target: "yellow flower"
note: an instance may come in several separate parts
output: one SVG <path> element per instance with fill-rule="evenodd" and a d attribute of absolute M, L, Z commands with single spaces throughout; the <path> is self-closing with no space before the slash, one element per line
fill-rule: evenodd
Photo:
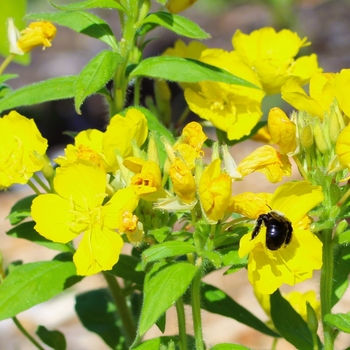
<path fill-rule="evenodd" d="M 145 115 L 140 111 L 134 108 L 130 108 L 126 113 L 125 117 L 118 115 L 113 116 L 103 138 L 102 146 L 103 154 L 105 155 L 109 168 L 107 172 L 115 172 L 119 167 L 116 156 L 116 150 L 124 158 L 131 156 L 133 152 L 133 148 L 132 141 L 134 140 L 135 144 L 140 148 L 147 138 L 148 132 L 147 121 Z"/>
<path fill-rule="evenodd" d="M 193 5 L 197 0 L 168 0 L 166 4 L 166 9 L 167 7 L 168 11 L 174 14 L 180 13 L 181 12 L 185 10 L 189 7 Z"/>
<path fill-rule="evenodd" d="M 203 81 L 195 86 L 197 88 L 187 88 L 185 91 L 185 98 L 191 110 L 202 118 L 211 122 L 217 128 L 226 132 L 227 136 L 230 140 L 239 139 L 246 135 L 248 135 L 260 119 L 262 114 L 260 107 L 264 93 L 262 90 L 250 88 L 238 85 Z M 200 59 L 201 61 L 224 69 L 237 76 L 250 82 L 259 87 L 260 83 L 253 71 L 241 61 L 236 53 L 217 49 L 208 49 L 203 51 Z"/>
<path fill-rule="evenodd" d="M 20 32 L 18 30 L 15 26 L 12 17 L 8 21 L 8 36 L 10 44 L 10 52 L 15 54 L 22 55 L 30 51 L 35 47 L 43 45 L 43 50 L 46 47 L 51 47 L 51 42 L 54 38 L 56 34 L 56 27 L 51 23 L 46 21 L 38 22 L 33 22 L 25 29 Z"/>
<path fill-rule="evenodd" d="M 125 212 L 132 212 L 138 204 L 138 197 L 131 188 L 122 189 L 116 192 L 110 200 L 105 204 L 106 174 L 103 170 L 93 165 L 75 164 L 67 167 L 59 168 L 54 179 L 54 186 L 57 194 L 46 194 L 40 195 L 34 199 L 31 210 L 33 219 L 36 223 L 35 228 L 41 235 L 55 242 L 68 243 L 81 234 L 83 235 L 73 259 L 76 266 L 78 275 L 91 275 L 101 271 L 110 270 L 117 263 L 121 249 L 123 245 L 123 241 L 119 234 L 123 232 L 122 220 Z"/>
<path fill-rule="evenodd" d="M 144 199 L 152 201 L 157 200 L 155 199 L 166 197 L 165 192 L 162 186 L 162 178 L 160 169 L 158 164 L 152 161 L 147 161 L 140 158 L 134 157 L 129 157 L 124 160 L 123 164 L 126 168 L 135 173 L 135 174 L 131 179 L 130 185 L 139 196 Z"/>
<path fill-rule="evenodd" d="M 278 182 L 282 180 L 283 176 L 291 176 L 291 165 L 287 156 L 286 155 L 282 155 L 272 147 L 267 145 L 258 148 L 240 162 L 236 170 L 244 177 L 250 174 L 255 171 L 263 173 L 267 178 L 270 182 L 274 183 Z"/>
<path fill-rule="evenodd" d="M 297 128 L 295 123 L 291 121 L 283 111 L 280 108 L 276 107 L 270 110 L 268 117 L 268 126 L 272 141 L 279 146 L 282 154 L 286 154 L 292 156 L 297 149 Z"/>
<path fill-rule="evenodd" d="M 233 35 L 232 42 L 234 48 L 241 60 L 254 70 L 258 75 L 264 90 L 268 94 L 274 94 L 279 92 L 281 88 L 290 77 L 295 77 L 300 85 L 306 84 L 312 75 L 319 70 L 316 55 L 305 56 L 295 59 L 296 56 L 301 48 L 310 44 L 306 38 L 301 39 L 297 34 L 286 29 L 276 32 L 272 27 L 266 27 L 255 31 L 248 35 L 243 33 L 239 30 Z"/>
<path fill-rule="evenodd" d="M 249 254 L 248 263 L 248 277 L 250 282 L 259 293 L 264 294 L 271 294 L 284 283 L 291 285 L 304 281 L 312 276 L 313 270 L 320 269 L 322 265 L 322 242 L 309 230 L 309 222 L 308 215 L 309 211 L 323 200 L 323 196 L 321 187 L 313 186 L 306 181 L 285 183 L 276 190 L 268 204 L 272 211 L 277 212 L 279 216 L 285 217 L 290 221 L 292 228 L 291 239 L 289 243 L 282 246 L 276 250 L 271 250 L 266 247 L 266 238 L 267 230 L 265 225 L 261 225 L 260 232 L 252 239 L 252 231 L 242 237 L 240 242 L 239 255 L 242 257 Z M 268 206 L 265 213 L 271 212 Z M 249 203 L 254 206 L 254 202 Z"/>
<path fill-rule="evenodd" d="M 204 133 L 200 124 L 196 122 L 191 122 L 186 125 L 183 129 L 181 137 L 177 141 L 173 147 L 174 151 L 177 151 L 186 164 L 192 169 L 195 167 L 195 159 L 203 157 L 204 153 L 202 149 L 203 144 L 207 138 L 206 134 Z"/>
<path fill-rule="evenodd" d="M 201 205 L 205 214 L 208 219 L 214 222 L 223 219 L 226 210 L 228 206 L 231 195 L 232 179 L 228 174 L 222 172 L 220 167 L 221 159 L 216 159 L 207 167 L 205 169 L 200 179 L 198 192 Z"/>
<path fill-rule="evenodd" d="M 0 119 L 0 137 L 1 141 L 0 152 L 0 189 L 7 188 L 14 184 L 23 184 L 27 183 L 34 173 L 42 169 L 45 161 L 43 157 L 48 146 L 47 141 L 40 133 L 33 119 L 28 119 L 15 111 L 12 111 Z"/>
<path fill-rule="evenodd" d="M 295 109 L 305 111 L 312 115 L 323 119 L 325 112 L 329 112 L 331 104 L 335 96 L 334 77 L 334 73 L 316 73 L 310 78 L 309 91 L 309 97 L 305 92 L 298 82 L 293 79 L 289 80 L 281 89 L 282 97 L 285 101 L 292 105 Z"/>
<path fill-rule="evenodd" d="M 174 162 L 170 167 L 169 171 L 169 175 L 172 181 L 174 191 L 179 198 L 184 202 L 190 204 L 195 200 L 196 192 L 196 185 L 194 177 L 192 174 L 191 170 L 188 165 L 179 158 L 176 158 Z"/>
<path fill-rule="evenodd" d="M 61 166 L 68 166 L 80 160 L 88 161 L 96 165 L 102 169 L 102 170 L 106 170 L 108 167 L 105 157 L 102 152 L 102 143 L 104 134 L 100 131 L 95 129 L 89 129 L 81 132 L 74 138 L 75 144 L 73 145 L 69 144 L 65 150 L 65 156 L 60 156 L 54 161 Z"/>

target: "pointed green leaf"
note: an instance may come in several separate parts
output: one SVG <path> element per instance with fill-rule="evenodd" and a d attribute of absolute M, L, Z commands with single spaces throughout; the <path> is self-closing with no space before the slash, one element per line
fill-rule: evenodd
<path fill-rule="evenodd" d="M 73 248 L 66 244 L 54 242 L 49 240 L 42 236 L 34 229 L 35 223 L 34 221 L 29 221 L 20 224 L 14 227 L 6 232 L 7 235 L 16 238 L 20 238 L 25 239 L 53 250 L 57 250 L 63 252 L 74 252 Z"/>
<path fill-rule="evenodd" d="M 147 275 L 144 288 L 144 298 L 138 332 L 141 338 L 145 333 L 158 319 L 177 299 L 183 295 L 190 284 L 197 270 L 196 266 L 185 262 L 180 262 L 163 266 L 160 264 L 156 264 Z"/>
<path fill-rule="evenodd" d="M 312 335 L 309 329 L 307 323 L 303 319 L 293 308 L 286 299 L 283 298 L 279 290 L 277 290 L 270 296 L 271 310 L 271 317 L 276 329 L 284 338 L 298 349 L 309 350 L 314 350 Z"/>
<path fill-rule="evenodd" d="M 141 24 L 153 23 L 166 28 L 180 35 L 191 38 L 196 39 L 203 39 L 210 38 L 210 35 L 203 30 L 195 23 L 184 17 L 166 12 L 157 12 L 151 14 L 144 19 Z"/>
<path fill-rule="evenodd" d="M 18 77 L 18 74 L 4 74 L 0 76 L 0 84 L 3 83 L 8 80 L 13 79 Z"/>
<path fill-rule="evenodd" d="M 344 294 L 347 289 L 349 284 L 350 264 L 350 245 L 337 245 L 334 249 L 334 260 L 332 294 L 332 307 L 339 301 Z"/>
<path fill-rule="evenodd" d="M 127 350 L 124 334 L 121 331 L 120 326 L 120 322 L 115 305 L 107 289 L 99 289 L 90 291 L 77 295 L 75 307 L 76 312 L 84 327 L 100 336 L 105 342 L 109 346 L 113 349 Z"/>
<path fill-rule="evenodd" d="M 40 325 L 37 329 L 36 333 L 41 340 L 47 345 L 51 347 L 52 349 L 57 350 L 66 350 L 66 341 L 64 335 L 60 332 L 56 330 L 49 330 L 45 327 Z"/>
<path fill-rule="evenodd" d="M 110 46 L 115 50 L 117 49 L 117 43 L 112 31 L 107 23 L 99 17 L 88 12 L 80 11 L 74 11 L 72 12 L 66 12 L 38 13 L 30 14 L 26 16 L 27 19 L 44 20 L 50 21 L 55 23 L 69 28 L 79 33 L 81 33 L 100 40 L 104 42 Z"/>
<path fill-rule="evenodd" d="M 343 332 L 348 333 L 350 333 L 350 313 L 345 314 L 341 313 L 337 313 L 339 314 L 327 314 L 324 319 L 329 325 L 338 329 Z"/>
<path fill-rule="evenodd" d="M 62 5 L 56 4 L 49 0 L 49 3 L 54 7 L 60 10 L 69 11 L 73 11 L 89 9 L 98 8 L 108 8 L 113 9 L 113 8 L 118 10 L 125 11 L 121 4 L 114 0 L 90 0 L 82 1 L 65 5 Z"/>
<path fill-rule="evenodd" d="M 273 331 L 263 322 L 231 298 L 224 292 L 218 288 L 206 283 L 202 283 L 201 290 L 201 304 L 203 309 L 213 313 L 232 318 L 241 323 L 251 327 L 267 335 L 275 337 L 280 337 L 277 333 Z M 185 299 L 186 304 L 190 302 L 189 300 Z"/>
<path fill-rule="evenodd" d="M 26 13 L 27 4 L 27 0 L 15 0 L 17 1 L 9 0 L 1 0 L 0 23 L 0 55 L 7 57 L 9 54 L 9 45 L 7 33 L 7 21 L 9 17 L 13 18 L 16 26 L 20 31 L 26 28 L 26 24 L 23 18 Z M 30 54 L 25 54 L 23 55 L 15 55 L 14 61 L 21 64 L 26 65 L 30 64 Z"/>
<path fill-rule="evenodd" d="M 230 73 L 222 69 L 193 59 L 167 56 L 160 56 L 158 57 L 153 57 L 145 59 L 138 64 L 131 73 L 129 77 L 144 76 L 154 78 L 166 79 L 170 81 L 196 83 L 203 81 L 213 81 L 239 85 L 255 88 L 259 88 L 253 84 Z"/>
<path fill-rule="evenodd" d="M 10 211 L 10 213 L 7 217 L 12 225 L 15 225 L 21 222 L 26 218 L 30 216 L 31 212 L 31 206 L 33 199 L 38 196 L 36 195 L 32 195 L 23 198 L 13 205 Z"/>
<path fill-rule="evenodd" d="M 142 254 L 142 259 L 143 265 L 160 260 L 166 258 L 170 257 L 174 257 L 182 255 L 187 255 L 185 254 L 196 252 L 196 248 L 193 244 L 185 242 L 179 241 L 169 241 L 156 245 L 152 246 L 144 251 Z"/>
<path fill-rule="evenodd" d="M 80 111 L 80 107 L 84 100 L 89 96 L 105 86 L 107 82 L 111 79 L 115 72 L 119 63 L 122 61 L 122 57 L 118 53 L 108 50 L 104 50 L 94 57 L 83 69 L 80 73 L 77 79 L 75 87 L 76 92 L 75 97 L 75 108 L 78 114 Z"/>
<path fill-rule="evenodd" d="M 16 316 L 19 313 L 32 307 L 33 306 L 48 300 L 60 293 L 71 285 L 70 280 L 76 278 L 76 268 L 73 262 L 49 261 L 44 261 L 40 262 L 30 263 L 15 267 L 9 275 L 4 280 L 0 287 L 0 320 L 2 320 Z"/>
<path fill-rule="evenodd" d="M 0 100 L 0 112 L 22 106 L 27 106 L 45 102 L 55 100 L 65 99 L 74 97 L 74 85 L 77 78 L 76 76 L 66 76 L 62 77 L 54 78 L 33 84 L 25 86 L 7 94 L 4 98 Z"/>

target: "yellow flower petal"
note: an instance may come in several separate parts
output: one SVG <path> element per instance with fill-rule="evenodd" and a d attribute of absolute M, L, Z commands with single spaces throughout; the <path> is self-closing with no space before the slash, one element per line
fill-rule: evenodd
<path fill-rule="evenodd" d="M 76 232 L 72 230 L 72 224 L 76 218 L 71 209 L 71 205 L 69 201 L 55 194 L 43 194 L 45 195 L 40 195 L 34 199 L 31 208 L 31 214 L 34 221 L 36 222 L 34 229 L 46 238 L 55 242 L 66 243 L 74 239 L 80 232 Z"/>
<path fill-rule="evenodd" d="M 336 147 L 335 149 L 337 156 L 338 154 L 339 162 L 346 168 L 350 168 L 350 123 L 349 125 L 345 127 L 339 135 L 336 143 Z"/>
<path fill-rule="evenodd" d="M 102 271 L 109 270 L 118 262 L 120 253 L 123 246 L 123 241 L 118 233 L 105 227 L 103 227 L 97 224 L 92 226 L 89 231 L 85 232 L 83 237 L 73 258 L 73 260 L 77 268 L 77 275 L 91 275 Z"/>
<path fill-rule="evenodd" d="M 234 196 L 230 198 L 229 205 L 226 211 L 238 213 L 248 218 L 255 219 L 260 215 L 270 210 L 268 206 L 273 195 L 269 193 L 259 193 L 246 192 Z"/>
<path fill-rule="evenodd" d="M 307 181 L 298 181 L 296 182 L 288 182 L 278 187 L 271 199 L 270 203 L 271 209 L 280 211 L 294 223 L 296 224 L 306 216 L 310 210 L 323 201 L 323 194 L 321 186 L 313 186 Z"/>
<path fill-rule="evenodd" d="M 57 193 L 64 198 L 68 200 L 73 200 L 77 207 L 82 210 L 89 210 L 97 206 L 101 205 L 105 197 L 105 189 L 107 184 L 106 175 L 104 171 L 97 167 L 89 164 L 78 163 L 70 166 L 57 169 L 57 174 L 54 180 L 54 186 Z"/>
<path fill-rule="evenodd" d="M 335 75 L 335 94 L 338 101 L 340 107 L 349 118 L 350 118 L 350 100 L 348 94 L 348 90 L 350 83 L 350 69 L 342 69 L 339 73 Z"/>

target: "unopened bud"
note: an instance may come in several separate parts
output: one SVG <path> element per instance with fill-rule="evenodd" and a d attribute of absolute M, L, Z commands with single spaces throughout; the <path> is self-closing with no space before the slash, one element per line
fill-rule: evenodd
<path fill-rule="evenodd" d="M 319 151 L 323 154 L 327 152 L 328 150 L 328 145 L 320 123 L 316 122 L 313 129 L 315 141 L 317 147 Z"/>
<path fill-rule="evenodd" d="M 339 135 L 340 131 L 340 127 L 338 117 L 336 114 L 334 107 L 332 106 L 330 111 L 329 124 L 329 137 L 332 144 L 335 144 Z"/>
<path fill-rule="evenodd" d="M 309 148 L 310 147 L 313 145 L 314 138 L 313 137 L 313 133 L 310 125 L 306 125 L 306 126 L 302 128 L 300 132 L 301 136 L 300 137 L 300 141 L 301 145 L 305 148 Z"/>

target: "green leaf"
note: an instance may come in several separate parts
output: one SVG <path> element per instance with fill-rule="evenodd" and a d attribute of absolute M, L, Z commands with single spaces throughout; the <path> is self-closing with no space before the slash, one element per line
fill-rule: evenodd
<path fill-rule="evenodd" d="M 70 280 L 76 278 L 76 268 L 73 262 L 49 261 L 30 263 L 18 266 L 6 277 L 0 287 L 0 320 L 2 320 L 16 316 L 19 313 L 32 307 L 33 306 L 48 300 L 60 293 L 71 285 Z"/>
<path fill-rule="evenodd" d="M 7 235 L 16 238 L 20 238 L 25 239 L 45 247 L 55 250 L 63 252 L 74 252 L 73 248 L 66 244 L 54 242 L 49 240 L 42 236 L 34 229 L 35 223 L 34 221 L 29 221 L 20 224 L 6 232 Z"/>
<path fill-rule="evenodd" d="M 144 19 L 141 24 L 153 23 L 166 28 L 176 33 L 176 34 L 195 39 L 203 39 L 210 38 L 210 35 L 204 31 L 195 23 L 184 17 L 166 12 L 157 12 L 151 14 Z"/>
<path fill-rule="evenodd" d="M 37 329 L 36 333 L 41 340 L 47 345 L 56 350 L 66 350 L 66 341 L 64 335 L 60 332 L 56 330 L 52 330 L 52 331 L 49 330 L 45 327 L 40 325 Z"/>
<path fill-rule="evenodd" d="M 334 263 L 333 274 L 332 297 L 332 307 L 339 301 L 344 294 L 347 289 L 349 284 L 350 264 L 350 245 L 339 245 L 334 247 Z"/>
<path fill-rule="evenodd" d="M 279 337 L 279 335 L 266 326 L 264 322 L 263 322 L 231 298 L 223 291 L 211 285 L 202 282 L 201 293 L 201 304 L 203 309 L 213 313 L 228 317 L 234 319 L 239 322 L 255 329 L 263 333 L 273 337 Z M 189 303 L 190 301 L 186 299 L 185 302 Z"/>
<path fill-rule="evenodd" d="M 286 299 L 283 298 L 278 289 L 270 296 L 271 310 L 271 317 L 276 329 L 284 338 L 298 349 L 309 350 L 314 350 L 312 336 L 307 324 L 303 319 L 293 308 Z"/>
<path fill-rule="evenodd" d="M 10 80 L 18 77 L 18 74 L 4 74 L 0 76 L 0 84 L 8 80 Z"/>
<path fill-rule="evenodd" d="M 77 78 L 76 76 L 66 76 L 62 77 L 54 78 L 29 85 L 23 87 L 7 94 L 4 98 L 0 100 L 0 112 L 22 106 L 27 106 L 45 102 L 55 100 L 65 99 L 74 97 L 75 90 L 74 89 L 74 85 Z"/>
<path fill-rule="evenodd" d="M 166 326 L 166 313 L 163 313 L 160 317 L 156 322 L 156 324 L 159 330 L 164 334 L 164 333 Z"/>
<path fill-rule="evenodd" d="M 92 14 L 88 12 L 80 11 L 75 11 L 73 12 L 66 12 L 38 13 L 30 14 L 26 16 L 27 19 L 46 20 L 69 28 L 79 33 L 81 33 L 100 40 L 104 42 L 110 46 L 115 50 L 117 49 L 117 43 L 113 33 L 108 24 L 103 20 L 97 16 Z"/>
<path fill-rule="evenodd" d="M 121 323 L 118 315 L 116 307 L 107 289 L 99 289 L 90 291 L 77 295 L 76 298 L 75 310 L 84 327 L 100 336 L 108 346 L 114 349 L 127 350 L 125 338 L 120 328 Z"/>
<path fill-rule="evenodd" d="M 148 263 L 157 261 L 166 258 L 170 257 L 174 257 L 182 255 L 187 255 L 185 254 L 196 252 L 196 248 L 190 243 L 179 241 L 169 241 L 156 245 L 152 246 L 144 251 L 142 254 L 142 263 L 145 267 Z"/>
<path fill-rule="evenodd" d="M 167 265 L 156 264 L 146 276 L 144 291 L 144 300 L 139 325 L 138 333 L 141 338 L 145 333 L 158 319 L 177 299 L 183 295 L 190 284 L 197 270 L 197 267 L 191 264 L 185 262 L 181 262 Z"/>
<path fill-rule="evenodd" d="M 72 3 L 67 5 L 62 5 L 56 4 L 49 0 L 49 3 L 54 7 L 60 10 L 69 11 L 73 11 L 89 9 L 98 8 L 113 8 L 118 10 L 125 11 L 124 7 L 120 4 L 114 0 L 91 0 L 81 1 L 76 3 Z"/>
<path fill-rule="evenodd" d="M 38 196 L 36 195 L 31 195 L 21 199 L 11 207 L 10 213 L 7 217 L 12 225 L 15 225 L 23 221 L 23 220 L 31 215 L 31 206 L 33 199 Z"/>
<path fill-rule="evenodd" d="M 131 108 L 135 108 L 142 112 L 146 116 L 148 128 L 153 134 L 155 138 L 156 143 L 161 166 L 163 166 L 167 157 L 163 140 L 161 139 L 164 137 L 172 144 L 175 142 L 174 138 L 170 131 L 147 109 L 142 107 L 129 107 Z"/>
<path fill-rule="evenodd" d="M 172 233 L 172 229 L 169 227 L 164 227 L 160 228 L 149 230 L 149 234 L 154 236 L 153 237 L 157 240 L 158 243 L 163 243 L 166 238 Z"/>
<path fill-rule="evenodd" d="M 327 323 L 331 326 L 336 328 L 343 332 L 348 333 L 350 333 L 350 313 L 345 314 L 341 313 L 337 313 L 339 314 L 327 314 L 324 319 L 326 323 Z"/>
<path fill-rule="evenodd" d="M 107 271 L 114 275 L 122 278 L 126 280 L 131 281 L 139 285 L 143 285 L 145 274 L 143 271 L 137 269 L 140 264 L 140 260 L 134 256 L 121 254 L 119 257 L 119 261 L 113 267 L 111 271 Z"/>
<path fill-rule="evenodd" d="M 9 45 L 7 33 L 7 21 L 9 17 L 13 18 L 16 26 L 20 31 L 26 27 L 26 23 L 23 19 L 26 13 L 27 4 L 27 0 L 15 0 L 17 1 L 9 0 L 1 0 L 0 23 L 1 23 L 0 30 L 0 54 L 6 58 L 9 54 Z M 30 54 L 25 54 L 23 55 L 16 55 L 13 61 L 27 66 L 30 62 Z"/>
<path fill-rule="evenodd" d="M 225 343 L 221 343 L 223 344 L 218 344 L 210 348 L 210 350 L 248 350 L 250 349 L 246 347 L 241 345 L 235 344 Z"/>
<path fill-rule="evenodd" d="M 165 79 L 170 81 L 196 83 L 203 81 L 213 81 L 239 85 L 248 87 L 257 88 L 255 85 L 228 72 L 222 69 L 193 59 L 167 56 L 161 56 L 157 57 L 153 57 L 142 60 L 130 74 L 131 78 L 138 76 L 144 76 L 152 78 L 156 78 Z"/>
<path fill-rule="evenodd" d="M 107 82 L 111 79 L 117 68 L 118 64 L 122 61 L 122 57 L 118 53 L 108 50 L 104 50 L 97 55 L 83 68 L 78 77 L 75 86 L 75 107 L 76 111 L 80 114 L 80 107 L 84 100 L 90 95 L 94 93 L 105 86 Z"/>

